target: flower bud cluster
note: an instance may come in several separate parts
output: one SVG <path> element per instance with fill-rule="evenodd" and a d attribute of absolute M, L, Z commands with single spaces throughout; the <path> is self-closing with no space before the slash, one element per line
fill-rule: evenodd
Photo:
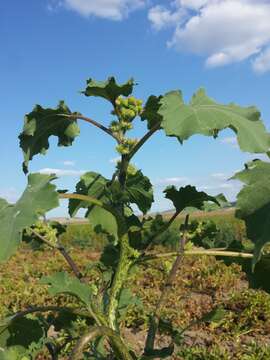
<path fill-rule="evenodd" d="M 123 139 L 122 139 L 121 143 L 116 146 L 116 149 L 118 153 L 122 155 L 126 155 L 130 153 L 130 152 L 137 142 L 137 139 L 125 138 Z"/>
<path fill-rule="evenodd" d="M 36 224 L 29 229 L 30 234 L 31 233 L 31 229 L 46 239 L 52 246 L 56 246 L 58 241 L 57 236 L 57 229 L 56 229 L 52 227 L 48 224 L 43 221 L 38 221 Z"/>
<path fill-rule="evenodd" d="M 115 103 L 116 107 L 116 112 L 123 121 L 132 121 L 135 117 L 141 113 L 143 109 L 142 104 L 142 100 L 136 99 L 136 98 L 132 96 L 125 98 L 124 99 L 121 95 L 116 99 Z"/>
<path fill-rule="evenodd" d="M 120 141 L 116 148 L 117 152 L 121 154 L 121 155 L 125 155 L 129 154 L 131 150 L 138 140 L 134 139 L 129 139 L 124 136 L 127 131 L 133 128 L 132 122 L 136 116 L 140 115 L 143 109 L 142 105 L 143 101 L 136 98 L 132 96 L 126 98 L 119 96 L 115 102 L 115 108 L 112 112 L 113 115 L 117 115 L 119 121 L 112 121 L 110 125 L 110 129 L 113 133 L 117 135 Z"/>

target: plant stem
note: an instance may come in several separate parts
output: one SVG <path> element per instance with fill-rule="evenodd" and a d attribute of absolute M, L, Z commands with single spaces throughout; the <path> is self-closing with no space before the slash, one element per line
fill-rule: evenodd
<path fill-rule="evenodd" d="M 112 206 L 108 204 L 106 204 L 96 198 L 95 198 L 91 196 L 73 193 L 59 193 L 59 198 L 62 199 L 74 199 L 81 200 L 100 207 L 109 212 L 116 218 L 117 223 L 119 231 L 123 231 L 124 228 L 125 230 L 125 222 L 121 213 L 116 209 Z"/>
<path fill-rule="evenodd" d="M 115 325 L 116 317 L 116 313 L 118 305 L 118 300 L 123 284 L 126 279 L 129 270 L 132 264 L 132 260 L 130 259 L 132 254 L 132 250 L 129 245 L 128 234 L 124 234 L 120 240 L 120 256 L 119 260 L 114 276 L 111 288 L 109 301 L 107 313 L 109 325 L 112 329 L 116 330 L 116 323 Z"/>
<path fill-rule="evenodd" d="M 122 155 L 121 160 L 121 162 L 119 174 L 119 181 L 122 188 L 124 191 L 126 181 L 127 173 L 127 169 L 129 164 L 129 160 L 127 156 L 128 155 Z"/>
<path fill-rule="evenodd" d="M 166 280 L 155 308 L 154 313 L 151 319 L 148 333 L 145 346 L 145 355 L 147 355 L 147 351 L 153 349 L 157 330 L 158 330 L 158 324 L 160 316 L 159 312 L 164 302 L 166 295 L 173 285 L 177 274 L 177 272 L 183 259 L 185 243 L 186 243 L 186 234 L 188 226 L 189 218 L 189 214 L 187 214 L 185 219 L 183 235 L 180 239 L 179 247 L 175 261 Z"/>
<path fill-rule="evenodd" d="M 120 142 L 118 138 L 111 130 L 100 123 L 88 117 L 82 116 L 84 115 L 74 114 L 70 115 L 64 114 L 60 114 L 57 116 L 65 117 L 71 119 L 80 119 L 85 121 L 100 129 L 106 133 L 114 138 L 118 143 Z"/>
<path fill-rule="evenodd" d="M 70 256 L 68 252 L 66 250 L 62 245 L 58 245 L 57 248 L 63 256 L 69 265 L 76 277 L 80 280 L 84 277 L 83 276 L 76 264 Z"/>
<path fill-rule="evenodd" d="M 54 249 L 57 249 L 63 256 L 72 270 L 76 277 L 77 277 L 81 282 L 83 277 L 76 264 L 61 244 L 52 245 L 46 238 L 35 231 L 31 229 L 32 233 L 49 246 Z M 88 310 L 92 318 L 96 321 L 98 325 L 105 325 L 107 324 L 106 320 L 103 315 L 97 310 L 93 304 L 88 304 Z"/>
<path fill-rule="evenodd" d="M 131 159 L 144 144 L 156 131 L 160 129 L 160 122 L 159 122 L 150 129 L 137 143 L 133 148 L 129 154 L 128 157 L 130 161 Z"/>
<path fill-rule="evenodd" d="M 152 235 L 149 241 L 149 243 L 147 247 L 145 249 L 141 256 L 143 257 L 145 255 L 146 251 L 148 251 L 152 244 L 153 240 L 154 240 L 167 230 L 171 225 L 177 217 L 178 216 L 180 212 L 176 211 L 169 220 L 169 221 L 165 223 L 163 227 L 156 232 L 156 233 Z"/>
<path fill-rule="evenodd" d="M 75 199 L 85 201 L 103 208 L 108 208 L 103 202 L 93 197 L 87 195 L 72 193 L 59 193 L 59 198 L 62 199 Z"/>
<path fill-rule="evenodd" d="M 90 316 L 88 312 L 84 312 L 78 311 L 75 309 L 68 308 L 66 307 L 51 306 L 47 306 L 45 307 L 32 307 L 28 309 L 18 312 L 11 316 L 11 322 L 26 315 L 37 312 L 46 312 L 53 311 L 57 312 L 66 311 L 71 313 L 75 315 L 85 317 L 92 318 L 92 316 Z"/>
<path fill-rule="evenodd" d="M 82 358 L 83 354 L 83 350 L 87 344 L 97 338 L 97 337 L 104 336 L 108 337 L 109 341 L 113 347 L 116 351 L 118 356 L 117 359 L 126 360 L 132 360 L 131 356 L 128 349 L 125 344 L 122 340 L 120 336 L 111 329 L 107 327 L 103 326 L 94 327 L 78 341 L 70 356 L 70 360 L 78 360 Z"/>
<path fill-rule="evenodd" d="M 39 233 L 32 229 L 30 229 L 33 234 L 40 239 L 40 240 L 53 249 L 57 249 L 63 256 L 68 264 L 75 275 L 79 280 L 83 277 L 78 267 L 74 261 L 63 246 L 59 244 L 54 245 L 48 241 L 45 237 L 39 234 Z"/>
<path fill-rule="evenodd" d="M 214 250 L 187 250 L 184 252 L 184 256 L 213 256 L 243 258 L 249 259 L 253 258 L 253 254 L 249 253 L 245 253 L 230 251 L 224 251 L 218 250 L 212 249 Z M 161 258 L 175 257 L 179 253 L 175 252 L 168 252 L 170 253 L 152 254 L 146 254 L 143 258 L 139 259 L 139 262 L 144 261 L 153 260 Z"/>

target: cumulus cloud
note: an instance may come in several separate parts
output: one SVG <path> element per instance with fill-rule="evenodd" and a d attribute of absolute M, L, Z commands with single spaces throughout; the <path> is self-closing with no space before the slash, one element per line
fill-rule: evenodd
<path fill-rule="evenodd" d="M 158 5 L 153 7 L 149 10 L 148 17 L 148 18 L 152 24 L 152 25 L 156 30 L 160 30 L 167 27 L 174 26 L 175 26 L 183 21 L 187 12 L 183 10 L 185 9 L 180 8 L 175 10 L 170 10 L 163 6 Z"/>
<path fill-rule="evenodd" d="M 254 70 L 262 73 L 270 70 L 270 23 L 270 2 L 263 0 L 252 1 L 248 0 L 175 0 L 170 2 L 167 7 L 156 6 L 149 10 L 148 16 L 154 28 L 159 29 L 166 27 L 166 21 L 168 25 L 176 24 L 172 38 L 167 44 L 171 47 L 182 52 L 188 52 L 205 57 L 205 64 L 209 67 L 216 67 L 242 61 L 251 58 Z M 179 16 L 180 12 L 186 18 L 183 22 L 183 17 Z"/>
<path fill-rule="evenodd" d="M 54 174 L 59 177 L 64 176 L 80 176 L 86 172 L 85 170 L 70 170 L 54 168 L 42 168 L 44 169 L 40 169 L 38 172 L 42 174 Z"/>
<path fill-rule="evenodd" d="M 270 47 L 269 47 L 263 52 L 254 60 L 253 65 L 253 69 L 258 73 L 264 73 L 268 71 L 270 71 Z"/>
<path fill-rule="evenodd" d="M 65 8 L 76 12 L 81 15 L 85 17 L 95 16 L 96 17 L 118 21 L 123 19 L 127 17 L 129 13 L 133 11 L 141 8 L 145 6 L 147 0 L 60 0 L 57 2 L 58 6 L 65 7 Z"/>

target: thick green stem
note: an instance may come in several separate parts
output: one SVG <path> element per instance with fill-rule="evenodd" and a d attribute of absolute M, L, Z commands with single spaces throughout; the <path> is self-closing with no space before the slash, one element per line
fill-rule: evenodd
<path fill-rule="evenodd" d="M 104 336 L 108 337 L 109 341 L 117 354 L 119 360 L 132 360 L 131 356 L 128 349 L 119 335 L 109 328 L 104 326 L 94 327 L 78 341 L 71 355 L 70 360 L 78 360 L 82 358 L 84 349 L 88 343 L 96 339 L 97 337 Z"/>
<path fill-rule="evenodd" d="M 120 240 L 120 256 L 117 268 L 114 277 L 111 289 L 109 303 L 107 313 L 109 325 L 114 330 L 117 328 L 116 323 L 116 313 L 118 305 L 118 301 L 121 290 L 122 290 L 123 284 L 126 280 L 129 270 L 133 262 L 137 252 L 130 247 L 129 243 L 128 234 L 124 234 Z"/>

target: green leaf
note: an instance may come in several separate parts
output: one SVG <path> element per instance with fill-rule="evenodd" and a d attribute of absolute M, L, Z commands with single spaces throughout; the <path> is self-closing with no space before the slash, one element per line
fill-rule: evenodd
<path fill-rule="evenodd" d="M 213 197 L 218 201 L 214 203 L 211 201 L 205 201 L 203 206 L 201 209 L 202 211 L 206 211 L 208 212 L 233 206 L 231 204 L 222 193 L 219 194 Z M 189 207 L 186 211 L 191 213 L 192 212 L 197 211 L 197 208 L 193 207 Z"/>
<path fill-rule="evenodd" d="M 256 153 L 263 153 L 269 150 L 270 144 L 270 137 L 260 119 L 260 112 L 254 107 L 241 107 L 235 104 L 223 105 L 217 103 L 212 99 L 208 97 L 202 88 L 195 94 L 194 94 L 191 101 L 188 105 L 184 103 L 181 92 L 177 91 L 172 91 L 168 93 L 160 100 L 161 106 L 158 112 L 163 118 L 161 125 L 167 136 L 176 136 L 181 143 L 190 137 L 195 134 L 199 134 L 216 137 L 219 131 L 228 128 L 232 129 L 236 134 L 240 148 L 244 151 Z"/>
<path fill-rule="evenodd" d="M 21 240 L 23 229 L 34 224 L 38 220 L 39 216 L 43 215 L 48 211 L 58 206 L 59 204 L 58 195 L 55 189 L 55 185 L 50 184 L 50 181 L 54 180 L 55 176 L 40 174 L 30 174 L 28 177 L 28 184 L 20 199 L 13 205 L 9 204 L 3 199 L 0 200 L 0 226 L 1 230 L 0 235 L 0 262 L 8 260 L 10 256 L 14 254 Z"/>
<path fill-rule="evenodd" d="M 172 323 L 172 320 L 168 320 L 166 319 L 160 318 L 158 325 L 158 329 L 160 334 L 164 334 L 169 335 L 174 343 L 175 344 L 180 346 L 183 342 L 183 331 L 184 330 L 175 328 Z"/>
<path fill-rule="evenodd" d="M 0 360 L 28 360 L 29 358 L 24 359 L 25 348 L 18 346 L 13 346 L 6 349 L 4 349 L 0 348 Z"/>
<path fill-rule="evenodd" d="M 171 186 L 167 187 L 164 191 L 166 198 L 172 201 L 177 212 L 181 212 L 183 210 L 188 207 L 194 207 L 198 209 L 203 209 L 205 201 L 211 201 L 219 205 L 219 204 L 216 198 L 212 196 L 210 196 L 204 192 L 198 192 L 194 186 L 187 185 L 189 186 L 179 188 L 179 190 L 176 189 L 175 186 Z"/>
<path fill-rule="evenodd" d="M 9 204 L 5 199 L 0 198 L 0 211 L 10 205 Z"/>
<path fill-rule="evenodd" d="M 152 204 L 154 200 L 153 195 L 153 190 L 152 185 L 148 177 L 144 176 L 142 172 L 139 170 L 134 174 L 128 174 L 126 182 L 126 191 L 128 195 L 128 201 L 137 205 L 140 210 L 145 214 L 150 209 Z"/>
<path fill-rule="evenodd" d="M 117 230 L 117 223 L 115 217 L 109 212 L 99 207 L 91 205 L 87 202 L 75 199 L 71 199 L 69 202 L 69 212 L 70 216 L 75 216 L 80 208 L 86 208 L 88 209 L 85 216 L 89 221 L 94 228 L 100 225 L 104 231 L 113 236 L 116 240 L 118 239 Z M 94 172 L 88 172 L 81 176 L 80 180 L 76 186 L 76 194 L 80 194 L 87 195 L 94 197 L 106 203 L 109 203 L 108 191 L 107 186 L 109 180 L 105 178 L 99 174 Z"/>
<path fill-rule="evenodd" d="M 94 172 L 87 172 L 81 176 L 79 181 L 76 186 L 76 194 L 88 195 L 96 198 L 102 200 L 105 198 L 107 199 L 106 192 L 106 184 L 110 181 L 98 173 Z M 93 206 L 89 206 L 89 202 L 84 201 L 75 199 L 71 199 L 69 202 L 69 212 L 70 216 L 75 216 L 80 208 L 88 208 Z"/>
<path fill-rule="evenodd" d="M 41 278 L 41 284 L 45 284 L 50 285 L 49 290 L 49 294 L 54 296 L 63 293 L 67 293 L 75 296 L 81 300 L 81 301 L 87 305 L 89 304 L 90 298 L 92 293 L 91 288 L 87 285 L 82 283 L 76 278 L 71 276 L 65 272 L 59 272 L 49 276 L 45 276 Z"/>
<path fill-rule="evenodd" d="M 107 268 L 116 268 L 118 264 L 120 255 L 120 251 L 118 246 L 115 246 L 111 244 L 109 244 L 105 246 L 100 258 L 100 262 Z"/>
<path fill-rule="evenodd" d="M 224 194 L 221 193 L 215 196 L 215 197 L 218 203 L 213 203 L 205 202 L 203 210 L 206 211 L 213 211 L 218 209 L 222 209 L 227 207 L 231 207 L 232 206 L 230 202 L 228 202 L 228 201 L 224 195 Z"/>
<path fill-rule="evenodd" d="M 162 121 L 162 117 L 158 112 L 161 106 L 161 102 L 162 96 L 156 97 L 158 96 L 151 95 L 148 99 L 141 115 L 141 119 L 142 121 L 147 120 L 147 125 L 148 129 L 150 129 L 154 126 Z"/>
<path fill-rule="evenodd" d="M 72 145 L 74 138 L 79 135 L 80 131 L 76 120 L 69 119 L 61 114 L 70 115 L 76 114 L 77 113 L 72 113 L 62 100 L 56 109 L 44 108 L 37 104 L 31 113 L 25 115 L 24 126 L 22 133 L 19 135 L 20 143 L 20 147 L 22 148 L 24 157 L 23 170 L 27 174 L 29 161 L 37 154 L 45 154 L 49 147 L 49 139 L 52 135 L 58 137 L 58 146 L 68 146 Z"/>
<path fill-rule="evenodd" d="M 140 298 L 133 294 L 130 289 L 126 288 L 125 288 L 121 291 L 118 303 L 118 309 L 117 309 L 119 313 L 119 320 L 123 319 L 125 316 L 128 309 L 128 306 L 134 305 L 137 306 L 141 306 L 142 304 Z"/>
<path fill-rule="evenodd" d="M 123 84 L 117 84 L 117 83 L 114 77 L 109 77 L 107 81 L 103 82 L 99 82 L 92 79 L 91 78 L 87 80 L 87 86 L 86 88 L 82 93 L 87 96 L 93 96 L 100 97 L 104 98 L 114 104 L 116 99 L 121 95 L 125 96 L 129 96 L 132 93 L 134 85 L 134 81 L 132 78 L 125 83 Z"/>
<path fill-rule="evenodd" d="M 10 355 L 21 354 L 26 351 L 29 346 L 34 343 L 38 343 L 45 335 L 44 331 L 39 320 L 30 316 L 26 317 L 18 318 L 10 322 L 8 326 L 4 330 L 0 331 L 0 355 L 1 353 L 1 349 L 5 350 L 2 355 L 3 355 L 2 359 L 12 359 L 14 358 Z M 6 349 L 13 349 L 10 352 Z M 13 359 L 21 359 L 21 357 L 15 358 Z M 0 357 L 1 360 L 1 354 Z"/>
<path fill-rule="evenodd" d="M 245 184 L 243 188 L 239 193 L 237 197 L 236 212 L 236 216 L 244 220 L 246 224 L 247 234 L 248 238 L 255 244 L 253 263 L 253 268 L 260 259 L 263 247 L 266 243 L 270 242 L 270 163 L 256 160 L 246 164 L 246 169 L 235 174 L 233 178 L 239 180 Z"/>
<path fill-rule="evenodd" d="M 219 308 L 216 308 L 211 311 L 203 316 L 198 322 L 219 323 L 225 318 L 228 313 L 228 311 L 221 307 L 217 307 Z"/>

